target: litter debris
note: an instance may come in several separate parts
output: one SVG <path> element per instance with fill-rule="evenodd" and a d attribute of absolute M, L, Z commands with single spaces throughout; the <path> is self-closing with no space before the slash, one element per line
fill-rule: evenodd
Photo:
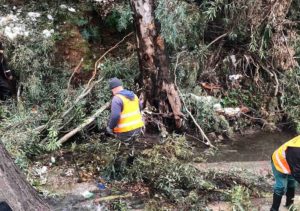
<path fill-rule="evenodd" d="M 217 112 L 223 112 L 223 109 L 221 104 L 219 103 L 217 103 L 213 105 L 213 109 Z"/>
<path fill-rule="evenodd" d="M 229 80 L 234 81 L 236 81 L 244 77 L 242 76 L 244 75 L 238 74 L 234 75 L 229 75 Z"/>
<path fill-rule="evenodd" d="M 225 115 L 232 117 L 235 116 L 239 116 L 240 110 L 240 108 L 239 107 L 235 108 L 229 108 L 231 107 L 227 108 L 224 108 L 224 111 Z"/>
<path fill-rule="evenodd" d="M 51 163 L 55 163 L 56 161 L 55 157 L 52 156 L 51 159 Z"/>
<path fill-rule="evenodd" d="M 89 191 L 86 191 L 82 193 L 82 196 L 86 199 L 92 198 L 94 195 L 95 194 Z"/>
<path fill-rule="evenodd" d="M 100 190 L 105 190 L 106 188 L 105 184 L 101 183 L 98 183 L 97 186 Z"/>
<path fill-rule="evenodd" d="M 65 175 L 68 176 L 73 176 L 75 171 L 74 169 L 70 168 L 66 171 Z"/>
<path fill-rule="evenodd" d="M 47 18 L 50 20 L 54 20 L 53 16 L 49 14 L 48 13 Z"/>
<path fill-rule="evenodd" d="M 248 107 L 242 106 L 234 108 L 230 107 L 222 108 L 221 104 L 217 103 L 213 105 L 214 110 L 218 113 L 221 114 L 225 115 L 229 117 L 236 117 L 240 115 L 242 113 L 247 113 L 251 110 Z"/>
<path fill-rule="evenodd" d="M 54 30 L 52 29 L 50 30 L 46 29 L 44 30 L 43 30 L 42 34 L 43 34 L 45 38 L 51 37 L 51 36 L 54 32 Z"/>
<path fill-rule="evenodd" d="M 35 170 L 38 175 L 42 175 L 46 173 L 48 169 L 47 166 L 44 166 L 40 168 L 36 168 L 36 170 Z"/>
<path fill-rule="evenodd" d="M 36 12 L 29 12 L 28 14 L 29 18 L 33 21 L 36 21 L 37 19 L 38 18 L 42 15 L 41 14 Z"/>

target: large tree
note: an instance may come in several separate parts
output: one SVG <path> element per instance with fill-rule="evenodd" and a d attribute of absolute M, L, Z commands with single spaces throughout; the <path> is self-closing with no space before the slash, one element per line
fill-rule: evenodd
<path fill-rule="evenodd" d="M 155 20 L 154 9 L 155 7 L 154 0 L 130 0 L 131 7 L 133 11 L 134 23 L 136 32 L 137 48 L 142 79 L 144 90 L 143 94 L 144 102 L 148 102 L 150 105 L 155 107 L 160 114 L 168 114 L 173 113 L 177 127 L 181 127 L 181 121 L 182 117 L 181 108 L 182 107 L 179 95 L 174 84 L 174 77 L 170 70 L 168 57 L 166 53 L 164 40 L 159 31 L 159 23 Z"/>
<path fill-rule="evenodd" d="M 18 168 L 14 163 L 10 156 L 4 147 L 0 140 L 0 201 L 5 201 L 13 210 L 20 211 L 45 211 L 50 210 L 49 206 L 41 198 L 37 193 L 26 180 Z"/>

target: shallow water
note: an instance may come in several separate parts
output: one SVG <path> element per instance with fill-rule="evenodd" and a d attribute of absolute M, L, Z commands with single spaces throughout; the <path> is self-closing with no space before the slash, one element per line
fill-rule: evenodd
<path fill-rule="evenodd" d="M 218 147 L 219 149 L 214 156 L 209 157 L 208 162 L 221 162 L 244 161 L 261 161 L 270 160 L 272 153 L 282 144 L 289 140 L 295 136 L 292 132 L 282 132 L 268 133 L 262 132 L 255 134 L 251 134 L 237 137 L 234 141 L 225 144 Z"/>

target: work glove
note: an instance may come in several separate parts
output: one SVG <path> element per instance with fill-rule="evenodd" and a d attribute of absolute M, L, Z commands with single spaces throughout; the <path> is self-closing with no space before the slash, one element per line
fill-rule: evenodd
<path fill-rule="evenodd" d="M 106 131 L 108 135 L 114 136 L 113 130 L 109 127 L 106 127 Z"/>

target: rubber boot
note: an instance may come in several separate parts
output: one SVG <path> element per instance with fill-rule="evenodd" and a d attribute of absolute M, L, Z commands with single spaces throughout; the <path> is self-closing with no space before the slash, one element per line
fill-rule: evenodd
<path fill-rule="evenodd" d="M 270 211 L 279 211 L 280 204 L 281 202 L 282 196 L 280 196 L 274 193 L 273 196 L 273 203 Z"/>
<path fill-rule="evenodd" d="M 295 192 L 295 188 L 288 188 L 286 194 L 286 205 L 284 206 L 289 207 L 294 203 Z"/>

